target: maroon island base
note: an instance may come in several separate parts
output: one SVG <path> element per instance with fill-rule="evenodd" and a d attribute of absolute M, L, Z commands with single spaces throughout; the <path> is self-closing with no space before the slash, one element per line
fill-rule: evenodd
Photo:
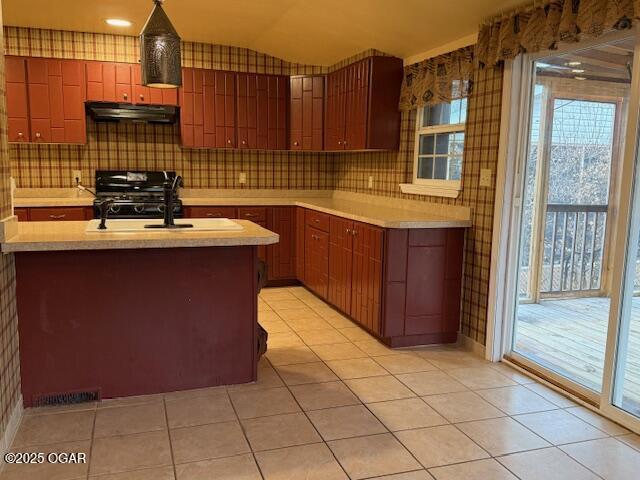
<path fill-rule="evenodd" d="M 16 253 L 16 266 L 22 389 L 25 407 L 37 405 L 44 396 L 80 392 L 97 392 L 101 398 L 148 394 L 256 381 L 257 279 L 257 246 L 220 247 L 24 252 Z"/>

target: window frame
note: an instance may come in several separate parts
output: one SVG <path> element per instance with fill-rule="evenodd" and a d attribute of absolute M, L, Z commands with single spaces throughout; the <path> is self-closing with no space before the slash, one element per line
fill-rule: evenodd
<path fill-rule="evenodd" d="M 425 111 L 429 106 L 425 106 L 417 109 L 415 134 L 414 140 L 412 184 L 400 184 L 401 192 L 406 193 L 446 197 L 453 198 L 457 198 L 462 190 L 462 178 L 458 180 L 428 179 L 418 178 L 418 166 L 420 155 L 420 139 L 421 135 L 439 134 L 446 133 L 465 133 L 465 141 L 466 139 L 466 123 L 448 124 L 429 126 L 423 126 L 423 122 Z M 465 152 L 463 146 L 462 157 L 462 165 L 464 169 L 464 162 Z M 467 102 L 465 117 L 467 119 L 468 111 L 468 104 Z"/>

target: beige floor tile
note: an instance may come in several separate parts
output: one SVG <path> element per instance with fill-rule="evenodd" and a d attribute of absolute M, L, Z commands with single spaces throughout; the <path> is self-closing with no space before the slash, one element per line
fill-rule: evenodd
<path fill-rule="evenodd" d="M 90 466 L 89 470 L 91 475 L 96 475 L 123 472 L 147 468 L 171 465 L 172 461 L 167 430 L 128 435 L 99 438 L 93 441 Z"/>
<path fill-rule="evenodd" d="M 225 386 L 220 386 L 216 387 L 212 387 L 196 389 L 171 392 L 164 394 L 164 400 L 171 401 L 180 399 L 193 398 L 204 396 L 221 395 L 226 395 L 227 387 Z M 260 369 L 260 362 L 257 368 Z"/>
<path fill-rule="evenodd" d="M 513 418 L 551 443 L 556 445 L 591 440 L 606 437 L 607 434 L 575 416 L 563 410 L 554 410 L 550 411 L 519 415 Z"/>
<path fill-rule="evenodd" d="M 316 431 L 305 415 L 301 413 L 281 415 L 242 420 L 244 429 L 253 451 L 269 450 L 294 446 L 321 442 L 321 438 Z"/>
<path fill-rule="evenodd" d="M 599 477 L 591 472 L 557 448 L 549 448 L 545 449 L 523 452 L 500 457 L 497 460 L 507 467 L 522 480 L 597 480 Z"/>
<path fill-rule="evenodd" d="M 386 356 L 376 356 L 374 360 L 382 366 L 392 374 L 401 374 L 438 370 L 431 363 L 415 355 L 388 355 Z"/>
<path fill-rule="evenodd" d="M 458 392 L 468 390 L 465 386 L 446 373 L 441 371 L 431 371 L 427 372 L 423 372 L 395 375 L 398 379 L 418 395 L 422 396 L 427 395 Z"/>
<path fill-rule="evenodd" d="M 550 444 L 511 418 L 510 417 L 501 418 L 477 421 L 457 424 L 457 427 L 465 433 L 474 441 L 494 456 L 547 447 L 551 445 Z"/>
<path fill-rule="evenodd" d="M 409 398 L 377 403 L 371 403 L 366 405 L 386 427 L 392 431 L 396 431 L 442 425 L 449 422 L 444 418 L 422 400 L 418 398 Z"/>
<path fill-rule="evenodd" d="M 227 394 L 223 395 L 217 395 L 180 399 L 166 402 L 166 406 L 169 428 L 174 428 L 192 426 L 236 420 L 236 415 Z"/>
<path fill-rule="evenodd" d="M 489 367 L 480 367 L 478 368 L 465 368 L 448 370 L 447 373 L 469 388 L 475 390 L 518 385 L 517 383 L 493 369 Z"/>
<path fill-rule="evenodd" d="M 175 480 L 174 471 L 173 466 L 165 466 L 163 467 L 148 468 L 146 469 L 112 474 L 89 477 L 89 480 Z"/>
<path fill-rule="evenodd" d="M 494 459 L 484 459 L 465 463 L 434 468 L 429 471 L 437 480 L 517 480 L 518 479 Z"/>
<path fill-rule="evenodd" d="M 318 304 L 313 307 L 314 311 L 324 318 L 346 318 L 341 312 L 331 307 L 328 304 L 324 303 L 322 304 Z M 351 326 L 354 326 L 356 324 L 351 323 Z M 318 298 L 314 297 L 316 300 Z"/>
<path fill-rule="evenodd" d="M 631 433 L 627 429 L 582 406 L 572 407 L 566 409 L 566 411 L 610 435 L 615 436 Z"/>
<path fill-rule="evenodd" d="M 298 346 L 303 347 L 305 345 L 301 338 L 292 330 L 288 332 L 280 332 L 270 333 L 268 339 L 268 352 L 275 349 L 294 347 Z"/>
<path fill-rule="evenodd" d="M 246 391 L 245 390 L 231 391 L 229 393 L 231 400 L 240 419 L 252 418 L 271 415 L 296 412 L 300 410 L 295 400 L 287 388 L 283 387 L 277 388 Z"/>
<path fill-rule="evenodd" d="M 304 363 L 318 362 L 320 359 L 310 348 L 304 345 L 296 346 L 277 348 L 271 348 L 267 350 L 266 356 L 272 365 L 276 366 L 297 364 Z"/>
<path fill-rule="evenodd" d="M 316 362 L 314 363 L 287 365 L 280 366 L 276 369 L 284 381 L 288 385 L 298 385 L 316 383 L 338 380 L 338 377 L 322 362 Z"/>
<path fill-rule="evenodd" d="M 520 372 L 514 368 L 510 366 L 505 363 L 491 363 L 489 366 L 504 375 L 520 384 L 527 384 L 538 383 L 535 379 L 524 374 Z"/>
<path fill-rule="evenodd" d="M 297 320 L 286 320 L 287 324 L 297 333 L 306 332 L 320 331 L 325 330 L 336 330 L 329 323 L 319 317 L 317 318 L 309 318 Z"/>
<path fill-rule="evenodd" d="M 375 477 L 368 480 L 434 480 L 434 477 L 425 470 L 416 471 L 404 473 L 390 475 L 386 475 L 382 477 Z"/>
<path fill-rule="evenodd" d="M 474 368 L 487 366 L 491 363 L 472 353 L 453 349 L 448 349 L 428 348 L 415 352 L 421 357 L 429 361 L 437 367 L 444 370 L 463 368 Z"/>
<path fill-rule="evenodd" d="M 264 288 L 260 293 L 258 297 L 267 302 L 275 300 L 293 300 L 298 299 L 293 293 L 281 288 Z"/>
<path fill-rule="evenodd" d="M 189 393 L 200 390 L 202 389 L 197 389 L 193 390 L 189 390 L 176 392 L 170 392 L 163 394 L 144 395 L 104 399 L 97 404 L 97 409 L 136 405 L 148 403 L 154 403 L 163 402 L 165 397 L 168 395 L 175 395 L 191 394 Z"/>
<path fill-rule="evenodd" d="M 24 453 L 44 453 L 45 460 L 50 453 L 84 453 L 88 463 L 68 464 L 53 464 L 46 461 L 44 463 L 20 464 L 8 464 L 0 463 L 4 468 L 0 468 L 0 479 L 5 480 L 58 480 L 85 479 L 88 471 L 88 464 L 90 452 L 90 440 L 79 442 L 73 442 L 42 446 L 24 447 L 17 449 L 10 449 L 11 452 L 15 453 L 19 452 Z"/>
<path fill-rule="evenodd" d="M 265 299 L 265 302 L 274 310 L 280 314 L 281 311 L 289 309 L 293 309 L 304 308 L 305 304 L 301 301 L 296 298 L 292 299 L 280 299 L 282 300 L 274 299 Z"/>
<path fill-rule="evenodd" d="M 79 411 L 81 412 L 59 413 L 47 415 L 25 416 L 22 420 L 13 444 L 13 448 L 34 445 L 42 445 L 91 439 L 95 413 L 94 411 Z"/>
<path fill-rule="evenodd" d="M 269 335 L 277 333 L 285 333 L 293 331 L 284 320 L 269 320 L 267 321 L 263 320 L 259 320 L 260 325 L 267 331 Z"/>
<path fill-rule="evenodd" d="M 249 452 L 250 450 L 240 425 L 237 421 L 227 422 L 174 429 L 170 430 L 171 441 L 175 464 L 232 456 Z"/>
<path fill-rule="evenodd" d="M 358 341 L 354 342 L 354 346 L 355 345 L 370 356 L 374 357 L 377 356 L 385 356 L 392 355 L 407 354 L 408 352 L 404 350 L 393 349 L 375 340 L 372 341 Z"/>
<path fill-rule="evenodd" d="M 389 373 L 371 358 L 360 358 L 356 359 L 338 360 L 326 361 L 327 365 L 342 379 L 363 378 L 367 377 L 388 375 Z"/>
<path fill-rule="evenodd" d="M 543 397 L 550 402 L 562 408 L 577 406 L 577 404 L 564 395 L 563 395 L 548 387 L 539 383 L 525 384 L 524 386 L 534 392 Z"/>
<path fill-rule="evenodd" d="M 351 343 L 343 343 L 339 344 L 319 345 L 311 347 L 314 352 L 324 361 L 349 359 L 360 358 L 366 358 L 367 354 Z"/>
<path fill-rule="evenodd" d="M 292 321 L 302 321 L 307 319 L 312 320 L 317 320 L 321 318 L 315 311 L 305 305 L 300 308 L 281 310 L 278 314 L 281 318 L 287 322 Z"/>
<path fill-rule="evenodd" d="M 325 441 L 334 440 L 352 437 L 378 434 L 387 432 L 387 430 L 366 407 L 360 405 L 333 408 L 308 412 L 308 416 Z"/>
<path fill-rule="evenodd" d="M 265 302 L 261 300 L 259 300 L 258 303 L 258 313 L 268 311 L 272 311 L 273 309 Z"/>
<path fill-rule="evenodd" d="M 299 331 L 298 334 L 306 344 L 310 346 L 317 345 L 335 344 L 344 343 L 350 343 L 349 339 L 344 336 L 335 329 L 329 330 L 309 330 Z"/>
<path fill-rule="evenodd" d="M 328 442 L 329 446 L 338 460 L 352 480 L 358 480 L 370 477 L 387 475 L 421 469 L 421 467 L 404 447 L 390 434 L 379 435 L 339 440 Z"/>
<path fill-rule="evenodd" d="M 366 331 L 359 327 L 353 326 L 345 328 L 340 328 L 339 331 L 347 338 L 351 341 L 376 341 L 374 337 L 367 333 Z"/>
<path fill-rule="evenodd" d="M 382 376 L 378 377 L 371 377 L 356 379 L 345 380 L 345 382 L 352 391 L 359 397 L 362 402 L 367 403 L 379 402 L 399 399 L 413 397 L 414 393 L 393 376 Z"/>
<path fill-rule="evenodd" d="M 176 465 L 177 480 L 263 480 L 252 455 L 243 455 L 180 465 Z"/>
<path fill-rule="evenodd" d="M 117 435 L 123 435 L 153 431 L 164 430 L 167 428 L 164 403 L 150 403 L 150 404 L 100 409 L 96 414 L 94 434 L 95 438 Z"/>
<path fill-rule="evenodd" d="M 509 415 L 513 415 L 551 410 L 559 408 L 532 391 L 522 386 L 511 386 L 507 387 L 475 391 L 482 397 Z"/>
<path fill-rule="evenodd" d="M 257 460 L 265 480 L 294 480 L 298 479 L 311 480 L 348 480 L 347 476 L 335 459 L 326 444 L 313 444 L 286 448 L 282 449 L 256 453 Z"/>
<path fill-rule="evenodd" d="M 244 384 L 234 385 L 227 386 L 227 391 L 248 390 L 259 390 L 284 386 L 284 384 L 279 376 L 266 358 L 263 356 L 258 365 L 257 372 L 257 381 Z"/>
<path fill-rule="evenodd" d="M 335 328 L 339 329 L 352 328 L 355 326 L 359 329 L 354 322 L 347 318 L 341 315 L 328 316 L 324 316 L 320 313 L 321 316 L 331 325 Z"/>
<path fill-rule="evenodd" d="M 269 310 L 271 311 L 266 311 L 258 312 L 258 322 L 263 323 L 263 322 L 267 322 L 282 321 L 283 320 L 275 311 Z"/>
<path fill-rule="evenodd" d="M 495 418 L 505 416 L 504 413 L 483 399 L 475 393 L 470 391 L 433 395 L 424 397 L 423 400 L 449 421 L 454 423 Z"/>
<path fill-rule="evenodd" d="M 607 480 L 637 480 L 640 469 L 640 453 L 627 445 L 612 438 L 608 438 L 561 446 L 560 449 L 589 469 Z"/>
<path fill-rule="evenodd" d="M 293 394 L 300 405 L 305 411 L 358 404 L 361 402 L 344 383 L 340 381 L 329 382 L 294 386 L 290 387 Z"/>
<path fill-rule="evenodd" d="M 481 459 L 490 457 L 484 450 L 452 425 L 443 425 L 434 427 L 396 432 L 397 437 L 420 462 L 424 467 L 428 468 Z"/>

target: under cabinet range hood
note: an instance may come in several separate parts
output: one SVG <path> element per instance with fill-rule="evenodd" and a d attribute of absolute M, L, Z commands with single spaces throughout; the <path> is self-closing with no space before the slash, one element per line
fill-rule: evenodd
<path fill-rule="evenodd" d="M 179 115 L 179 108 L 174 106 L 158 105 L 137 105 L 122 103 L 100 102 L 87 102 L 85 106 L 86 111 L 95 122 L 116 122 L 125 121 L 139 123 L 149 123 L 172 124 L 177 122 Z"/>

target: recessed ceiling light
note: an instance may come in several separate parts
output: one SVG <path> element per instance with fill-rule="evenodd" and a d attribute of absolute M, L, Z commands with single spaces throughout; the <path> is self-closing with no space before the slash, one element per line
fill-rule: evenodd
<path fill-rule="evenodd" d="M 111 19 L 106 19 L 106 23 L 112 26 L 121 27 L 128 27 L 132 25 L 130 21 L 122 19 L 110 18 Z"/>
<path fill-rule="evenodd" d="M 569 61 L 571 62 L 567 62 L 566 65 L 569 66 L 575 67 L 576 66 L 580 66 L 582 63 L 578 61 Z"/>
<path fill-rule="evenodd" d="M 580 74 L 585 72 L 585 70 L 583 69 L 571 69 L 572 73 Z"/>

